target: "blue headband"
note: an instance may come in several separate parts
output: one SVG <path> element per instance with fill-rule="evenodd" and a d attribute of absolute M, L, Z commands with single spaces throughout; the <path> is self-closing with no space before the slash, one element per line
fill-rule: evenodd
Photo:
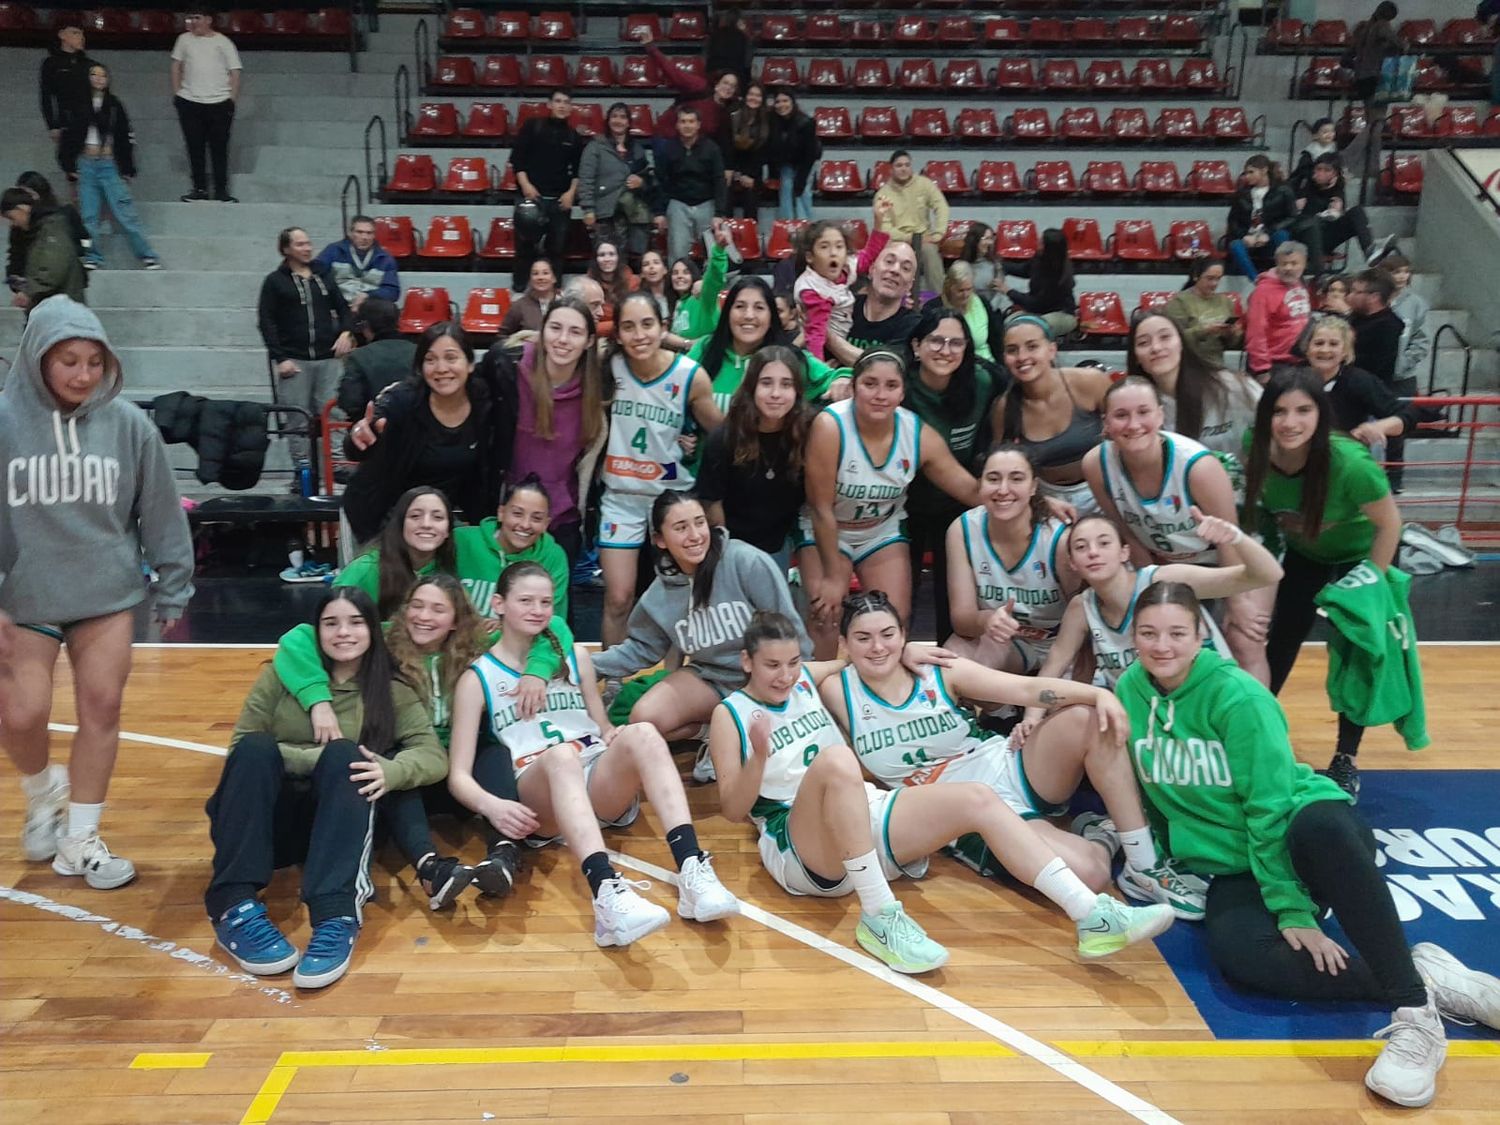
<path fill-rule="evenodd" d="M 1049 341 L 1055 342 L 1055 337 L 1051 327 L 1043 318 L 1030 314 L 1021 314 L 1008 319 L 1005 324 L 1005 333 L 1009 332 L 1011 328 L 1024 324 L 1039 327 Z"/>

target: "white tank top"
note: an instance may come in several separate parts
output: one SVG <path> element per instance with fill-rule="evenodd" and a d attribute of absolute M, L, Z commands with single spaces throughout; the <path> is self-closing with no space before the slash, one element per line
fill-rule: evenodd
<path fill-rule="evenodd" d="M 854 418 L 852 397 L 826 406 L 825 412 L 834 418 L 839 430 L 839 450 L 834 511 L 839 528 L 849 530 L 861 530 L 875 527 L 893 517 L 904 518 L 906 494 L 919 466 L 920 421 L 914 413 L 902 407 L 896 408 L 894 420 L 895 429 L 890 448 L 883 462 L 876 466 L 865 447 Z"/>
<path fill-rule="evenodd" d="M 822 702 L 815 684 L 804 668 L 785 703 L 778 706 L 760 702 L 743 689 L 731 693 L 723 701 L 737 727 L 741 762 L 747 760 L 751 752 L 749 732 L 753 721 L 763 714 L 768 719 L 770 754 L 764 770 L 758 799 L 751 811 L 751 816 L 759 821 L 791 804 L 811 763 L 822 750 L 844 742 L 844 736 Z"/>
<path fill-rule="evenodd" d="M 692 488 L 695 474 L 683 463 L 683 451 L 677 440 L 685 430 L 687 405 L 693 378 L 700 369 L 692 360 L 679 355 L 657 379 L 644 384 L 631 372 L 623 356 L 615 356 L 611 369 L 617 387 L 610 408 L 610 424 L 602 474 L 607 487 L 619 492 L 655 496 L 667 490 Z"/>
<path fill-rule="evenodd" d="M 1109 687 L 1113 688 L 1124 671 L 1137 661 L 1138 652 L 1132 637 L 1133 619 L 1137 601 L 1141 594 L 1153 581 L 1159 567 L 1151 564 L 1138 570 L 1127 610 L 1117 627 L 1105 621 L 1095 590 L 1086 589 L 1080 594 L 1095 656 L 1097 670 L 1104 678 Z M 1213 618 L 1203 610 L 1200 631 L 1206 643 L 1224 656 L 1233 659 L 1226 641 Z"/>
<path fill-rule="evenodd" d="M 545 749 L 560 743 L 602 738 L 602 732 L 589 714 L 582 689 L 576 654 L 568 652 L 565 670 L 571 673 L 572 682 L 560 676 L 548 682 L 542 709 L 534 719 L 523 721 L 517 717 L 514 690 L 523 673 L 505 664 L 491 653 L 485 653 L 471 666 L 478 676 L 484 693 L 487 730 L 494 741 L 510 752 L 516 769 L 522 768 Z"/>
<path fill-rule="evenodd" d="M 1199 459 L 1213 456 L 1201 443 L 1178 434 L 1161 430 L 1163 464 L 1162 486 L 1155 496 L 1141 496 L 1122 463 L 1117 446 L 1111 441 L 1102 442 L 1100 464 L 1105 492 L 1114 503 L 1131 534 L 1155 556 L 1166 561 L 1212 565 L 1218 562 L 1218 550 L 1194 533 L 1195 522 L 1190 512 L 1193 502 L 1188 481 L 1189 470 Z"/>
<path fill-rule="evenodd" d="M 1067 533 L 1067 526 L 1053 519 L 1034 525 L 1028 548 L 1014 568 L 1006 567 L 988 535 L 988 514 L 982 506 L 967 510 L 960 518 L 966 554 L 974 577 L 978 606 L 985 610 L 1001 608 L 1014 599 L 1013 615 L 1021 626 L 1018 636 L 1024 640 L 1045 641 L 1056 637 L 1066 605 L 1067 599 L 1057 578 L 1057 559 L 1060 546 Z"/>
<path fill-rule="evenodd" d="M 853 748 L 866 771 L 891 787 L 907 784 L 925 767 L 965 754 L 981 746 L 990 736 L 978 726 L 973 711 L 958 704 L 947 690 L 940 667 L 924 666 L 914 678 L 913 688 L 907 699 L 897 705 L 879 697 L 864 684 L 851 666 L 840 672 Z"/>

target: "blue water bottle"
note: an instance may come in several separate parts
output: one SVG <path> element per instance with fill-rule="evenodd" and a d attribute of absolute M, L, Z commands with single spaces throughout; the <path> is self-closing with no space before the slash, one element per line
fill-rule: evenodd
<path fill-rule="evenodd" d="M 300 462 L 297 469 L 300 495 L 304 498 L 309 498 L 314 495 L 314 491 L 311 467 L 309 462 Z"/>

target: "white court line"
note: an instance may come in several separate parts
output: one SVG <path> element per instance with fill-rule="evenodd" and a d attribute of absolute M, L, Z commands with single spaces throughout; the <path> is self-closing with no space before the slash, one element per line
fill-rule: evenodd
<path fill-rule="evenodd" d="M 1096 1073 L 1068 1055 L 988 1015 L 934 987 L 895 972 L 873 958 L 842 945 L 741 899 L 740 915 L 802 943 L 913 996 L 1040 1063 L 1085 1088 L 1136 1119 L 1154 1125 L 1182 1125 L 1171 1115 Z M 659 866 L 610 850 L 611 860 L 675 887 L 678 878 Z"/>
<path fill-rule="evenodd" d="M 148 735 L 125 731 L 120 731 L 118 737 L 123 740 L 145 744 L 186 750 L 221 757 L 227 757 L 227 749 L 189 741 Z M 48 722 L 48 731 L 71 734 L 77 732 L 78 726 L 71 724 L 54 723 Z"/>

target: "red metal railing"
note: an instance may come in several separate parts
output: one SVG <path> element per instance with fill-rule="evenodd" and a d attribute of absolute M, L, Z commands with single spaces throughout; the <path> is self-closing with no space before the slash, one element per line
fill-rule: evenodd
<path fill-rule="evenodd" d="M 1412 406 L 1446 410 L 1445 420 L 1419 423 L 1418 430 L 1464 438 L 1464 456 L 1458 460 L 1403 461 L 1407 475 L 1430 469 L 1458 471 L 1443 474 L 1443 480 L 1453 479 L 1457 492 L 1442 491 L 1435 495 L 1403 495 L 1397 499 L 1406 516 L 1422 523 L 1422 509 L 1448 508 L 1456 512 L 1453 521 L 1467 545 L 1492 547 L 1500 543 L 1500 481 L 1483 479 L 1485 474 L 1476 470 L 1497 469 L 1492 478 L 1500 476 L 1500 449 L 1483 458 L 1476 456 L 1476 448 L 1486 430 L 1500 435 L 1500 395 L 1418 396 L 1407 400 Z"/>

